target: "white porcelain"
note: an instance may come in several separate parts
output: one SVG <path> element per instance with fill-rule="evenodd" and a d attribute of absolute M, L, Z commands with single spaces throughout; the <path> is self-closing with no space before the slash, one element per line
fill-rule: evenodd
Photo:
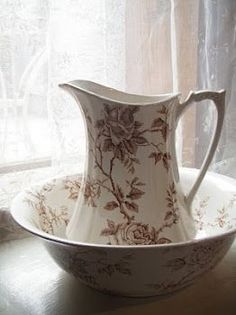
<path fill-rule="evenodd" d="M 77 80 L 60 86 L 72 94 L 80 106 L 84 117 L 87 134 L 87 161 L 77 205 L 67 229 L 67 235 L 69 239 L 85 242 L 120 245 L 144 245 L 170 243 L 192 239 L 196 233 L 194 222 L 190 211 L 193 198 L 206 172 L 217 146 L 222 126 L 224 114 L 224 91 L 214 92 L 206 91 L 192 92 L 184 103 L 180 103 L 178 94 L 151 96 L 132 95 L 87 81 Z M 199 176 L 188 194 L 184 195 L 180 184 L 175 151 L 175 131 L 179 117 L 192 102 L 198 102 L 206 99 L 213 100 L 218 113 L 218 117 L 215 134 Z"/>
<path fill-rule="evenodd" d="M 81 184 L 81 175 L 73 175 L 62 178 L 53 179 L 49 182 L 40 184 L 22 192 L 14 199 L 11 210 L 12 215 L 16 222 L 31 233 L 41 238 L 50 254 L 61 268 L 72 274 L 89 286 L 106 293 L 129 296 L 149 296 L 170 293 L 180 289 L 192 283 L 202 275 L 214 267 L 225 255 L 235 238 L 236 228 L 236 181 L 220 175 L 208 173 L 205 178 L 194 199 L 192 209 L 195 226 L 197 232 L 194 239 L 184 242 L 153 245 L 109 245 L 95 244 L 72 241 L 66 238 L 66 228 L 74 208 Z M 196 180 L 198 172 L 190 169 L 182 169 L 181 175 L 184 191 Z M 135 231 L 130 231 L 128 234 L 131 239 L 135 236 Z"/>

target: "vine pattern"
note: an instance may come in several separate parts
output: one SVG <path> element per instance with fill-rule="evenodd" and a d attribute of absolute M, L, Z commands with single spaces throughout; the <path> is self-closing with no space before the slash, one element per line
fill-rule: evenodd
<path fill-rule="evenodd" d="M 74 275 L 76 277 L 87 283 L 89 285 L 99 288 L 100 284 L 98 280 L 100 278 L 111 278 L 118 275 L 126 278 L 132 276 L 131 264 L 133 257 L 132 255 L 128 254 L 118 258 L 112 259 L 107 259 L 107 252 L 103 253 L 99 251 L 82 250 L 74 251 L 66 249 L 61 250 L 54 253 L 63 262 L 64 268 Z"/>
<path fill-rule="evenodd" d="M 65 226 L 68 224 L 69 220 L 68 210 L 66 206 L 62 206 L 58 208 L 56 206 L 55 208 L 48 205 L 46 195 L 54 189 L 55 183 L 49 183 L 44 185 L 43 185 L 41 189 L 33 191 L 27 191 L 27 196 L 24 200 L 38 215 L 39 219 L 39 223 L 42 230 L 47 233 L 54 235 L 56 226 L 60 226 L 64 224 Z"/>
<path fill-rule="evenodd" d="M 102 118 L 93 122 L 87 111 L 85 114 L 88 125 L 88 132 L 90 143 L 90 153 L 94 159 L 95 167 L 100 173 L 99 178 L 92 179 L 88 176 L 85 183 L 84 197 L 84 201 L 88 206 L 97 207 L 96 199 L 100 198 L 102 189 L 110 194 L 110 200 L 104 204 L 103 209 L 107 211 L 119 211 L 123 217 L 123 221 L 118 223 L 110 219 L 106 219 L 106 225 L 102 230 L 100 235 L 112 238 L 112 243 L 119 244 L 128 244 L 132 245 L 143 244 L 162 244 L 171 242 L 170 238 L 160 237 L 160 235 L 166 228 L 170 228 L 178 222 L 179 217 L 176 194 L 174 183 L 170 184 L 166 192 L 166 206 L 167 210 L 163 223 L 159 229 L 149 224 L 145 224 L 136 220 L 136 215 L 139 211 L 139 201 L 145 194 L 145 183 L 138 177 L 134 175 L 136 166 L 142 164 L 137 156 L 137 152 L 142 148 L 149 149 L 149 153 L 148 157 L 157 166 L 161 163 L 168 173 L 171 158 L 170 153 L 166 151 L 166 143 L 169 132 L 168 117 L 168 110 L 166 106 L 162 106 L 148 128 L 144 128 L 143 123 L 138 120 L 136 116 L 139 111 L 139 106 L 124 106 L 103 104 Z M 131 178 L 125 180 L 126 187 L 122 186 L 116 179 L 114 175 L 114 168 L 117 163 L 121 163 Z M 155 143 L 149 140 L 148 135 L 154 133 L 160 134 L 159 141 Z M 105 155 L 109 157 L 109 163 L 104 163 Z M 95 130 L 95 137 L 91 131 L 90 130 Z"/>
<path fill-rule="evenodd" d="M 208 196 L 201 200 L 200 201 L 198 207 L 195 208 L 193 212 L 195 224 L 200 231 L 208 228 L 209 227 L 213 228 L 214 230 L 219 229 L 223 229 L 228 230 L 232 229 L 235 225 L 235 218 L 232 218 L 230 212 L 233 208 L 235 206 L 236 200 L 236 194 L 233 194 L 231 198 L 229 199 L 228 203 L 224 205 L 220 208 L 216 210 L 216 213 L 215 218 L 210 218 L 210 222 L 208 216 L 207 218 L 207 213 L 206 209 L 210 206 L 208 204 L 210 200 L 210 197 Z"/>
<path fill-rule="evenodd" d="M 173 274 L 170 280 L 163 281 L 158 283 L 147 284 L 147 286 L 153 289 L 160 294 L 174 291 L 179 289 L 187 285 L 192 283 L 194 279 L 198 277 L 202 272 L 212 269 L 216 265 L 217 261 L 221 258 L 222 250 L 225 246 L 224 240 L 215 240 L 215 241 L 193 247 L 189 251 L 189 252 L 181 256 L 176 257 L 169 260 L 162 266 L 167 268 L 169 274 Z M 178 279 L 177 274 L 179 273 L 180 277 Z"/>

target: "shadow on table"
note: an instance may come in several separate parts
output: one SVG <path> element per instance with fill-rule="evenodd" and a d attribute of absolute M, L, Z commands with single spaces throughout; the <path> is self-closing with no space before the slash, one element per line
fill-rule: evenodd
<path fill-rule="evenodd" d="M 79 281 L 75 279 L 63 272 L 62 271 L 60 284 L 61 284 L 58 288 L 58 299 L 57 303 L 61 307 L 57 310 L 61 309 L 61 314 L 71 314 L 69 315 L 78 314 L 91 314 L 110 311 L 115 310 L 119 308 L 130 306 L 141 305 L 164 299 L 168 299 L 169 295 L 143 298 L 121 297 L 104 294 L 88 287 Z"/>

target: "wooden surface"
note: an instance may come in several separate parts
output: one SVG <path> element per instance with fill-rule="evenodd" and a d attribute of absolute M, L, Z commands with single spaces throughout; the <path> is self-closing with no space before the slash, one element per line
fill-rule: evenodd
<path fill-rule="evenodd" d="M 236 314 L 236 242 L 220 264 L 212 271 L 199 280 L 193 285 L 172 295 L 152 298 L 124 298 L 105 295 L 89 288 L 80 283 L 68 275 L 57 266 L 48 254 L 40 241 L 34 238 L 11 241 L 0 244 L 0 315 L 59 315 L 64 314 L 68 315 L 79 314 L 102 314 L 111 315 L 116 314 L 139 315 L 162 314 L 167 315 L 171 314 L 192 315 L 217 314 L 231 315 Z"/>

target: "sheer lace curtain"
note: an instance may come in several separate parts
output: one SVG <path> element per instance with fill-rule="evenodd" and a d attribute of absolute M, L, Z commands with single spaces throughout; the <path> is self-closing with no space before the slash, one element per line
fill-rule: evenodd
<path fill-rule="evenodd" d="M 236 2 L 232 0 L 138 0 L 95 0 L 59 0 L 1 0 L 0 5 L 0 174 L 0 193 L 5 194 L 13 191 L 12 185 L 7 191 L 6 181 L 19 184 L 16 190 L 33 181 L 62 172 L 67 173 L 79 171 L 84 160 L 85 148 L 84 128 L 82 118 L 78 107 L 73 100 L 58 88 L 58 83 L 80 78 L 91 80 L 133 93 L 144 94 L 155 94 L 180 91 L 184 100 L 190 90 L 203 89 L 218 89 L 225 88 L 227 92 L 227 112 L 221 141 L 211 169 L 236 178 L 236 134 L 235 130 L 236 108 Z M 194 105 L 184 116 L 179 124 L 177 145 L 180 163 L 190 167 L 200 167 L 209 143 L 212 132 L 215 112 L 210 103 Z M 18 172 L 23 169 L 34 169 L 31 171 Z M 6 198 L 9 203 L 11 198 Z"/>

